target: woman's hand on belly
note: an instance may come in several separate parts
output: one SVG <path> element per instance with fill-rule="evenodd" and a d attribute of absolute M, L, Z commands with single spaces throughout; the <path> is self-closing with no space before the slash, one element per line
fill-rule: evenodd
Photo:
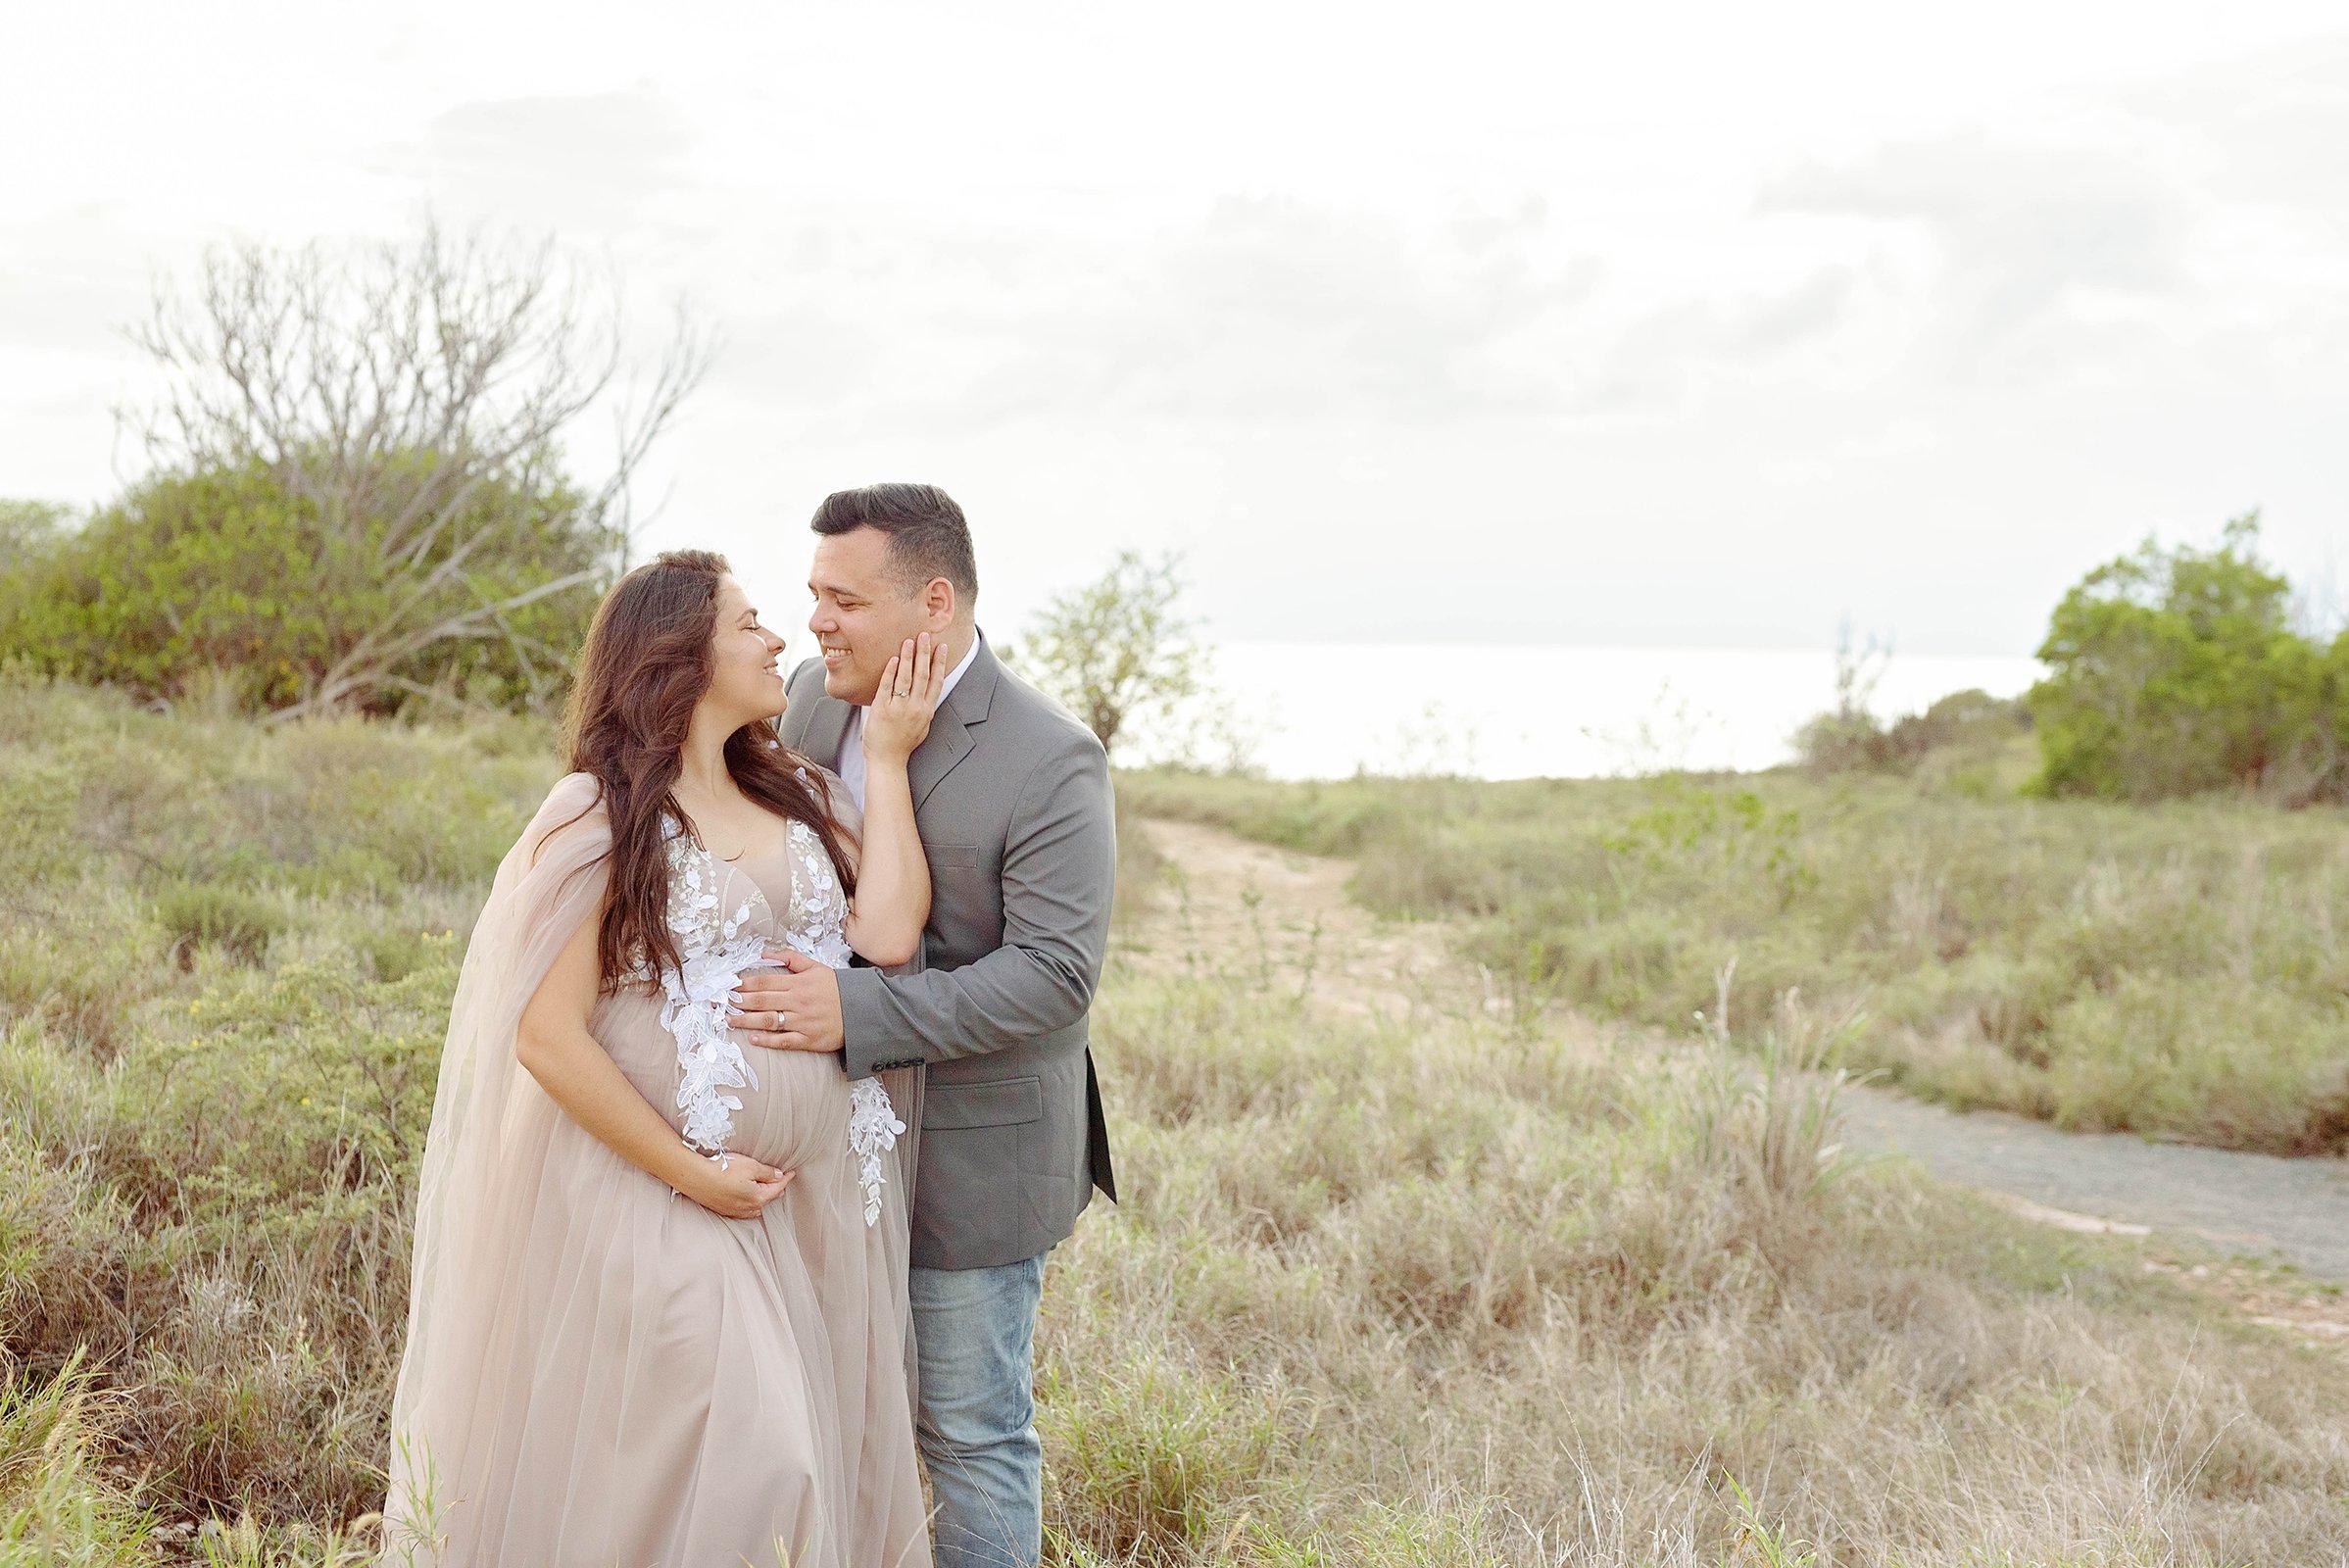
<path fill-rule="evenodd" d="M 717 1215 L 731 1219 L 756 1219 L 767 1204 L 782 1196 L 796 1172 L 771 1167 L 743 1153 L 730 1153 L 723 1156 L 704 1156 L 698 1163 L 700 1169 L 675 1190 Z"/>

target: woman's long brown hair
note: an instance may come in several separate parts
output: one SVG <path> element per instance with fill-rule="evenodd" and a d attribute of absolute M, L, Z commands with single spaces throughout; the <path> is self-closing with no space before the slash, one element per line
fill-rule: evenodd
<path fill-rule="evenodd" d="M 599 951 L 604 989 L 615 989 L 643 963 L 658 974 L 682 962 L 668 924 L 669 891 L 665 823 L 691 835 L 696 830 L 673 795 L 692 713 L 710 686 L 718 587 L 729 568 L 723 557 L 705 551 L 666 552 L 622 577 L 600 604 L 585 642 L 565 726 L 569 768 L 596 776 L 612 829 L 610 897 L 601 923 Z M 802 771 L 807 760 L 778 747 L 773 719 L 762 719 L 737 730 L 724 744 L 723 762 L 746 795 L 779 816 L 807 823 L 821 841 L 845 891 L 855 892 L 855 872 L 820 784 Z"/>

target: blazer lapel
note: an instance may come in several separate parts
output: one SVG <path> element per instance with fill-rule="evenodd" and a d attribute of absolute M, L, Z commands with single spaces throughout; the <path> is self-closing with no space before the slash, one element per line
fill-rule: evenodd
<path fill-rule="evenodd" d="M 851 705 L 825 695 L 819 682 L 810 705 L 812 710 L 806 722 L 795 750 L 815 762 L 837 771 L 842 743 L 855 710 Z"/>
<path fill-rule="evenodd" d="M 971 751 L 973 744 L 962 721 L 950 719 L 943 708 L 929 734 L 908 761 L 908 779 L 914 806 L 918 809 L 938 784 Z"/>
<path fill-rule="evenodd" d="M 975 745 L 967 729 L 985 720 L 1003 668 L 981 635 L 978 656 L 934 717 L 931 731 L 909 760 L 907 778 L 917 810 L 948 773 L 966 757 Z"/>

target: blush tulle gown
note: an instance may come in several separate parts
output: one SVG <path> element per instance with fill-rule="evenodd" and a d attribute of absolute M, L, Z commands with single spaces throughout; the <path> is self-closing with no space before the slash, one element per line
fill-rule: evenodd
<path fill-rule="evenodd" d="M 579 1565 L 583 1568 L 908 1568 L 929 1563 L 908 1390 L 905 1215 L 913 1160 L 900 1121 L 915 1121 L 910 1074 L 851 1086 L 834 1055 L 741 1047 L 723 1028 L 723 997 L 761 944 L 789 945 L 835 965 L 847 962 L 842 891 L 811 831 L 794 823 L 785 848 L 729 864 L 672 838 L 670 921 L 687 960 L 681 972 L 602 999 L 589 1027 L 634 1086 L 677 1127 L 797 1174 L 758 1220 L 722 1219 L 623 1160 L 568 1119 L 514 1059 L 519 1011 L 565 942 L 600 906 L 609 835 L 592 777 L 573 775 L 560 782 L 504 865 L 469 948 L 455 1005 L 421 1177 L 408 1346 L 395 1399 L 386 1560 L 423 1565 Z M 836 779 L 825 776 L 846 829 L 858 825 Z"/>

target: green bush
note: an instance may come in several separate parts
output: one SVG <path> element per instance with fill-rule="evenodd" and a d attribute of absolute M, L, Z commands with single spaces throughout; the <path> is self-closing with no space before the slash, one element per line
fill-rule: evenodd
<path fill-rule="evenodd" d="M 292 699 L 299 687 L 298 669 L 315 664 L 325 652 L 324 614 L 343 567 L 316 514 L 257 466 L 152 480 L 51 545 L 43 558 L 20 574 L 23 597 L 1 623 L 6 650 L 46 672 L 122 686 L 145 696 L 180 696 L 199 671 L 227 673 L 239 700 L 255 710 Z"/>
<path fill-rule="evenodd" d="M 2342 798 L 2349 785 L 2342 746 L 2349 730 L 2349 632 L 2325 648 L 2291 629 L 2289 582 L 2258 561 L 2255 514 L 2229 522 L 2217 549 L 2161 549 L 2152 542 L 2094 570 L 2060 603 L 2038 656 L 2051 670 L 2028 699 L 2042 741 L 2044 791 L 2144 802 L 2231 787 L 2261 789 L 2290 803 Z"/>
<path fill-rule="evenodd" d="M 1969 768 L 1978 775 L 1991 768 L 2013 739 L 2028 732 L 2031 717 L 2027 704 L 1992 697 L 1975 688 L 1941 697 L 1922 712 L 1907 714 L 1887 723 L 1856 706 L 1818 716 L 1806 724 L 1796 737 L 1796 749 L 1806 766 L 1820 774 L 1866 771 L 1913 775 L 1936 760 L 1948 773 Z"/>
<path fill-rule="evenodd" d="M 349 960 L 292 963 L 269 975 L 235 979 L 193 1000 L 173 1030 L 140 1040 L 122 1057 L 122 1118 L 131 1132 L 117 1175 L 122 1189 L 155 1211 L 208 1234 L 315 1236 L 321 1225 L 348 1226 L 396 1204 L 417 1155 L 420 1131 L 429 1116 L 438 1052 L 456 970 L 454 940 L 428 943 L 432 956 L 396 982 L 369 980 Z"/>
<path fill-rule="evenodd" d="M 183 967 L 191 967 L 195 949 L 203 944 L 218 947 L 247 964 L 259 962 L 272 937 L 286 928 L 286 915 L 273 902 L 231 886 L 213 883 L 176 883 L 163 889 L 155 899 L 155 918 L 174 938 L 174 956 Z"/>
<path fill-rule="evenodd" d="M 385 515 L 359 526 L 326 514 L 284 474 L 259 463 L 156 475 L 76 528 L 24 535 L 13 565 L 0 566 L 0 661 L 19 660 L 40 673 L 124 688 L 141 698 L 179 701 L 219 689 L 243 711 L 264 712 L 314 700 L 335 672 L 405 618 L 430 620 L 435 602 L 451 612 L 516 596 L 608 561 L 613 541 L 568 489 L 481 485 L 461 518 L 418 556 L 389 556 L 381 546 L 400 493 L 432 459 L 409 453 L 380 476 Z M 514 608 L 499 619 L 500 634 L 436 641 L 390 664 L 364 697 L 370 711 L 394 712 L 436 691 L 471 705 L 521 708 L 541 700 L 582 639 L 596 595 L 586 584 Z M 458 540 L 491 542 L 450 560 Z M 424 586 L 444 562 L 452 574 Z"/>

